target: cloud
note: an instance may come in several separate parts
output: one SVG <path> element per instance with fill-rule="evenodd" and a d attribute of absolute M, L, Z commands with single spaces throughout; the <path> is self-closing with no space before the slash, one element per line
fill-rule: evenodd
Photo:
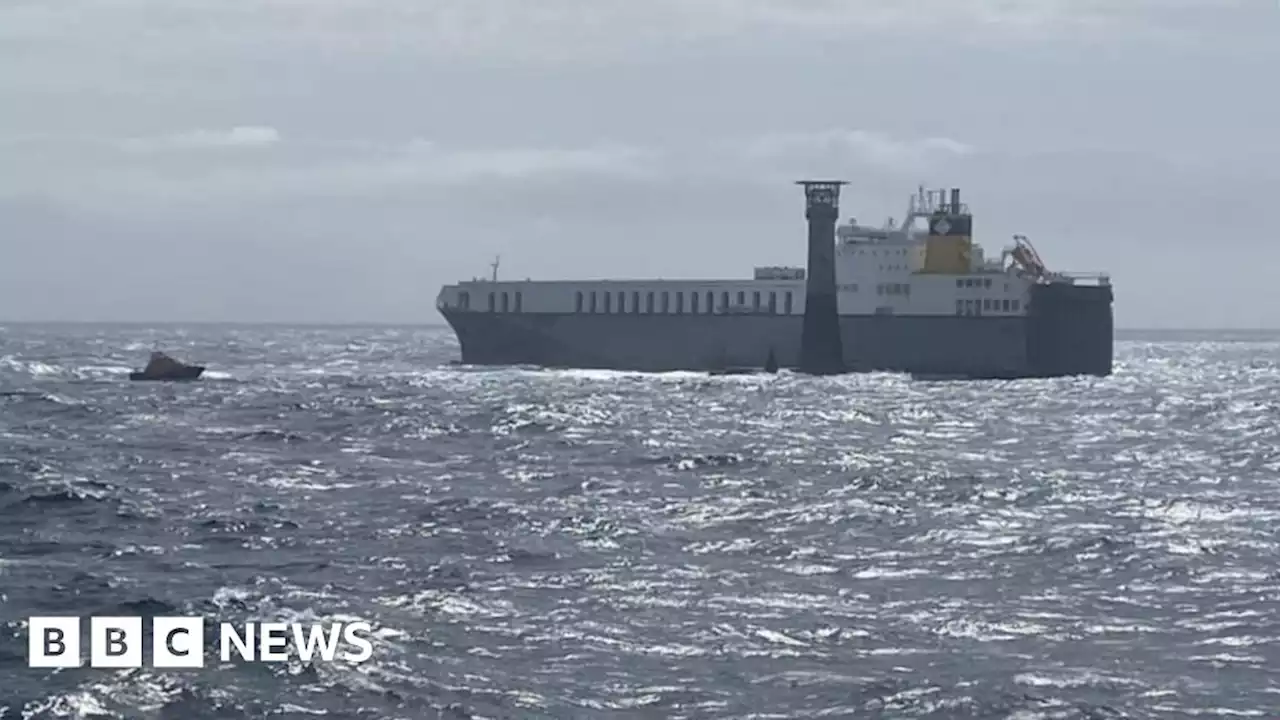
<path fill-rule="evenodd" d="M 1219 16 L 1240 11 L 1245 0 L 897 0 L 585 0 L 379 0 L 256 0 L 250 3 L 209 0 L 62 0 L 58 2 L 0 4 L 0 40 L 46 40 L 72 46 L 105 41 L 121 47 L 124 56 L 260 46 L 279 48 L 310 46 L 378 52 L 409 51 L 416 55 L 469 56 L 485 59 L 568 60 L 591 56 L 615 56 L 641 49 L 693 47 L 710 41 L 792 33 L 817 34 L 838 38 L 870 33 L 905 33 L 927 43 L 928 33 L 946 30 L 950 39 L 1001 36 L 1020 40 L 1032 34 L 1080 39 L 1082 33 L 1180 31 L 1194 33 L 1193 19 L 1212 12 Z"/>
<path fill-rule="evenodd" d="M 220 130 L 206 130 L 127 139 L 42 136 L 0 138 L 10 162 L 0 178 L 0 196 L 41 198 L 71 205 L 147 210 L 185 203 L 260 203 L 288 197 L 364 197 L 401 190 L 475 186 L 493 182 L 526 183 L 568 179 L 644 179 L 660 172 L 660 152 L 633 145 L 610 143 L 563 147 L 494 146 L 486 147 L 450 145 L 418 139 L 397 143 L 316 138 L 289 138 L 272 127 L 243 127 Z"/>
<path fill-rule="evenodd" d="M 871 166 L 886 170 L 902 170 L 914 172 L 926 169 L 933 161 L 972 154 L 976 150 L 972 146 L 949 138 L 927 138 L 911 140 L 896 139 L 882 133 L 863 130 L 833 129 L 819 132 L 770 134 L 751 139 L 743 145 L 742 151 L 748 159 L 769 160 L 803 158 L 827 158 L 836 164 Z"/>
<path fill-rule="evenodd" d="M 575 146 L 455 145 L 419 139 L 398 142 L 288 137 L 277 129 L 259 125 L 124 139 L 31 137 L 9 139 L 10 171 L 0 178 L 0 195 L 49 198 L 70 203 L 125 203 L 141 209 L 178 203 L 260 202 L 288 196 L 363 197 L 404 190 L 475 186 L 494 183 L 529 185 L 569 180 L 644 183 L 691 181 L 776 182 L 778 175 L 875 170 L 918 173 L 943 160 L 975 152 L 968 144 L 945 138 L 901 139 L 874 131 L 837 129 L 812 133 L 781 133 L 666 145 L 606 142 Z"/>
<path fill-rule="evenodd" d="M 524 179 L 545 175 L 561 175 L 566 174 L 640 177 L 652 171 L 652 152 L 636 146 L 620 144 L 603 144 L 579 148 L 528 148 L 450 149 L 431 142 L 416 140 L 409 143 L 405 151 L 390 162 L 381 164 L 378 169 L 406 180 L 458 182 L 492 179 Z"/>
<path fill-rule="evenodd" d="M 251 148 L 260 148 L 274 146 L 281 141 L 281 135 L 276 129 L 269 127 L 242 126 L 223 130 L 200 130 L 161 137 L 133 138 L 122 141 L 119 146 L 128 151 L 141 152 Z"/>

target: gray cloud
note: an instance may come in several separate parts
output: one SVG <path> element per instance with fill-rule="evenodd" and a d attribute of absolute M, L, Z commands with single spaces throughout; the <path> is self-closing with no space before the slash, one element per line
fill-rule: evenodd
<path fill-rule="evenodd" d="M 270 147 L 280 142 L 281 136 L 276 129 L 268 127 L 238 126 L 224 131 L 199 130 L 162 137 L 129 138 L 120 143 L 120 147 L 127 151 L 142 153 L 219 149 L 252 148 Z"/>
<path fill-rule="evenodd" d="M 649 147 L 608 142 L 581 147 L 455 146 L 414 138 L 400 142 L 300 140 L 287 137 L 275 128 L 242 126 L 219 131 L 204 129 L 154 137 L 61 139 L 36 136 L 8 141 L 11 161 L 25 168 L 1 194 L 54 196 L 69 204 L 128 204 L 141 213 L 161 202 L 260 202 L 283 196 L 326 196 L 336 194 L 365 194 L 408 187 L 428 192 L 432 187 L 470 185 L 497 182 L 516 183 L 562 178 L 633 180 L 657 183 L 699 178 L 721 182 L 828 166 L 831 170 L 868 168 L 892 172 L 926 172 L 935 158 L 970 155 L 974 149 L 958 141 L 941 138 L 903 140 L 863 130 L 835 130 L 723 138 L 704 143 Z"/>
<path fill-rule="evenodd" d="M 0 3 L 0 98 L 0 316 L 28 318 L 352 320 L 435 321 L 432 301 L 439 284 L 482 272 L 497 252 L 513 277 L 744 276 L 753 265 L 801 261 L 803 222 L 792 180 L 808 175 L 850 178 L 845 214 L 876 221 L 898 214 L 917 183 L 961 185 L 976 210 L 979 239 L 994 251 L 1014 232 L 1028 233 L 1056 268 L 1112 270 L 1120 284 L 1117 317 L 1126 325 L 1275 325 L 1276 296 L 1262 270 L 1280 259 L 1259 226 L 1280 186 L 1280 103 L 1267 91 L 1280 60 L 1275 34 L 1280 8 L 1261 2 L 1150 0 L 911 1 L 833 0 L 387 0 L 375 4 L 350 0 L 67 0 L 56 2 Z"/>

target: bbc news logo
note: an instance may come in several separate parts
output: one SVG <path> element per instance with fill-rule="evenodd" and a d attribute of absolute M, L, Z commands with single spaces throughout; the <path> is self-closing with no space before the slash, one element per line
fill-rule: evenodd
<path fill-rule="evenodd" d="M 222 662 L 231 662 L 233 657 L 249 662 L 288 662 L 292 657 L 307 662 L 317 659 L 327 662 L 338 660 L 354 663 L 364 662 L 372 656 L 371 627 L 367 622 L 321 623 L 246 622 L 241 628 L 229 623 L 220 623 L 217 635 L 218 655 Z M 88 625 L 89 666 L 96 668 L 138 668 L 144 666 L 143 617 L 90 617 Z M 202 617 L 154 617 L 151 622 L 150 661 L 155 668 L 202 668 L 205 663 L 205 623 Z M 29 617 L 28 667 L 57 668 L 82 667 L 83 663 L 81 630 L 84 625 L 80 617 Z"/>

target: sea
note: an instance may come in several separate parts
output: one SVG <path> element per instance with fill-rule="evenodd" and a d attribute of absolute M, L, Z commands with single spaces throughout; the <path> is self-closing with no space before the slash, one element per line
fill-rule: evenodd
<path fill-rule="evenodd" d="M 1280 718 L 1280 333 L 1120 332 L 1113 377 L 993 382 L 917 382 L 893 373 L 840 376 L 657 374 L 460 366 L 453 334 L 441 327 L 9 325 L 0 327 L 0 718 L 244 719 L 913 718 L 1087 719 L 1091 718 Z M 203 669 L 28 668 L 26 618 L 33 615 L 202 616 L 210 622 L 370 622 L 375 653 L 367 662 L 221 662 L 212 646 Z M 210 368 L 198 383 L 139 383 L 126 378 L 155 348 Z"/>

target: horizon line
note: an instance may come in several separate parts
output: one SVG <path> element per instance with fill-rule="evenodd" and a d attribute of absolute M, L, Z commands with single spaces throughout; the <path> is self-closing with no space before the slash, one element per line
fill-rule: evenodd
<path fill-rule="evenodd" d="M 125 326 L 149 327 L 198 326 L 283 327 L 310 327 L 347 328 L 370 327 L 419 328 L 424 329 L 435 328 L 448 329 L 449 325 L 445 322 L 359 320 L 343 321 L 294 320 L 270 321 L 240 320 L 98 320 L 52 319 L 25 320 L 0 318 L 0 326 L 11 325 L 33 326 L 40 325 Z M 1206 326 L 1170 327 L 1131 326 L 1113 328 L 1118 332 L 1280 332 L 1280 326 L 1264 327 L 1216 327 Z"/>

